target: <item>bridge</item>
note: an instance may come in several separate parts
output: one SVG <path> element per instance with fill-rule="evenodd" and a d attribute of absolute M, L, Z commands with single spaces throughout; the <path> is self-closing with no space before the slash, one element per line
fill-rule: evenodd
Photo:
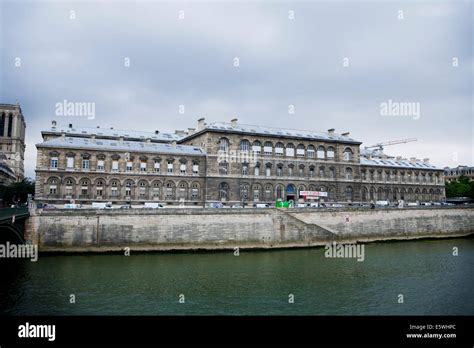
<path fill-rule="evenodd" d="M 13 243 L 18 243 L 22 244 L 25 243 L 24 232 L 25 220 L 30 216 L 29 212 L 28 207 L 22 207 L 18 208 L 4 208 L 0 209 L 0 241 L 9 241 Z"/>

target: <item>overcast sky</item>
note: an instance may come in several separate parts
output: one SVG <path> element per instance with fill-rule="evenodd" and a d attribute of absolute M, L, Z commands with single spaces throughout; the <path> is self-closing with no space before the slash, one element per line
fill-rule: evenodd
<path fill-rule="evenodd" d="M 19 99 L 27 124 L 26 176 L 34 177 L 36 157 L 35 144 L 41 141 L 40 131 L 50 126 L 54 118 L 61 124 L 94 127 L 98 125 L 120 129 L 173 131 L 195 126 L 197 118 L 206 117 L 206 121 L 229 121 L 236 116 L 242 123 L 322 131 L 335 127 L 338 133 L 349 131 L 352 137 L 369 146 L 378 142 L 416 137 L 417 142 L 387 147 L 385 153 L 407 157 L 429 158 L 440 167 L 474 163 L 472 84 L 473 77 L 472 34 L 472 2 L 399 2 L 395 1 L 277 2 L 256 1 L 220 3 L 215 1 L 179 2 L 28 2 L 1 2 L 0 32 L 0 103 L 14 103 Z M 55 116 L 55 103 L 65 101 L 95 103 L 95 118 Z M 420 103 L 420 116 L 383 116 L 380 105 L 389 101 Z M 179 112 L 179 105 L 185 105 L 184 115 Z M 294 105 L 294 114 L 289 113 L 289 105 Z M 236 56 L 240 66 L 233 66 Z"/>

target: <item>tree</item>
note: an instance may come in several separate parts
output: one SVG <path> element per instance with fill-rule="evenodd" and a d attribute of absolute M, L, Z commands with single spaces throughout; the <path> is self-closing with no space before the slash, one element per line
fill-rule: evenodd
<path fill-rule="evenodd" d="M 14 203 L 23 203 L 27 202 L 28 194 L 34 194 L 35 184 L 32 180 L 28 178 L 24 178 L 22 181 L 13 183 L 7 186 L 0 186 L 0 197 L 2 200 L 4 205 L 10 205 Z"/>
<path fill-rule="evenodd" d="M 453 180 L 453 181 L 446 184 L 446 195 L 448 198 L 453 197 L 469 197 L 474 199 L 474 181 L 468 177 L 464 176 L 460 176 L 457 180 Z"/>

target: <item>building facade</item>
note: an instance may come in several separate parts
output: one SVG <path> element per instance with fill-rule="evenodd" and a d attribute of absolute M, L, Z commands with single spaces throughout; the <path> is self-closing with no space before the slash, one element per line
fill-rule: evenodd
<path fill-rule="evenodd" d="M 21 181 L 24 177 L 24 155 L 26 146 L 25 143 L 25 137 L 26 123 L 21 109 L 19 105 L 7 104 L 0 104 L 0 152 L 1 156 L 0 160 L 3 168 L 9 168 L 13 175 L 4 175 L 6 171 L 2 171 L 2 177 L 6 184 L 13 181 Z"/>
<path fill-rule="evenodd" d="M 431 165 L 428 160 L 405 159 L 388 156 L 379 151 L 368 151 L 360 148 L 361 142 L 352 139 L 349 133 L 336 134 L 333 128 L 325 132 L 314 132 L 240 124 L 237 120 L 207 124 L 202 117 L 195 128 L 171 133 L 126 131 L 98 128 L 57 127 L 54 121 L 51 128 L 42 132 L 44 142 L 37 144 L 38 154 L 36 173 L 36 200 L 60 203 L 73 200 L 85 204 L 100 200 L 111 201 L 118 204 L 128 202 L 135 204 L 151 201 L 158 201 L 173 204 L 201 205 L 217 201 L 229 205 L 233 204 L 274 203 L 277 199 L 299 201 L 307 198 L 308 192 L 320 193 L 319 201 L 351 203 L 381 200 L 430 201 L 443 201 L 445 196 L 443 170 Z"/>
<path fill-rule="evenodd" d="M 460 176 L 465 176 L 469 178 L 471 179 L 469 180 L 474 180 L 474 167 L 470 166 L 463 166 L 459 166 L 454 168 L 446 167 L 444 169 L 444 175 L 447 183 L 453 181 L 457 180 Z"/>

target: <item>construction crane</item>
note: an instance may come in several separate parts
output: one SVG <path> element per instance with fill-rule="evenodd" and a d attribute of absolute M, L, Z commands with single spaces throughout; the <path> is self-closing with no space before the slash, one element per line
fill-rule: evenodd
<path fill-rule="evenodd" d="M 381 151 L 383 151 L 384 146 L 388 146 L 393 145 L 405 143 L 417 141 L 417 138 L 409 138 L 407 139 L 397 140 L 380 143 L 370 146 L 366 146 L 365 149 L 370 149 L 372 148 L 377 149 Z"/>

